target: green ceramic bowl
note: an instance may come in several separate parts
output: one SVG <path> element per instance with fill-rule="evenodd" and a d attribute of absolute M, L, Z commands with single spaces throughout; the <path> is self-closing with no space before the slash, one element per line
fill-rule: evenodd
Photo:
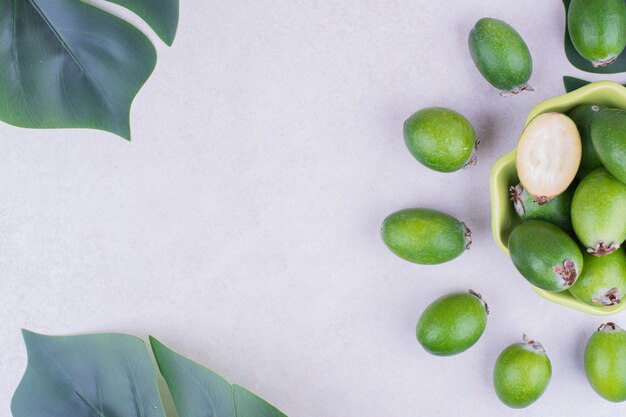
<path fill-rule="evenodd" d="M 516 153 L 514 149 L 497 161 L 492 168 L 490 184 L 491 190 L 492 230 L 494 238 L 499 247 L 508 255 L 508 238 L 511 230 L 520 221 L 509 198 L 509 186 L 519 183 L 515 165 Z M 556 111 L 565 113 L 577 105 L 586 103 L 607 105 L 611 107 L 626 109 L 626 88 L 619 84 L 608 81 L 601 81 L 592 83 L 570 93 L 543 101 L 533 109 L 527 119 L 526 124 L 539 114 Z M 548 300 L 584 312 L 597 315 L 610 315 L 626 309 L 626 303 L 619 304 L 611 307 L 596 307 L 583 303 L 572 296 L 568 291 L 557 293 L 549 292 L 533 287 L 538 294 Z"/>

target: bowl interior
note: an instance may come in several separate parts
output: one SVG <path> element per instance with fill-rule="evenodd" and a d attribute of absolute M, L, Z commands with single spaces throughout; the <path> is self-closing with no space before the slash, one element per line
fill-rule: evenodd
<path fill-rule="evenodd" d="M 519 223 L 519 219 L 509 199 L 509 187 L 519 183 L 515 166 L 516 152 L 514 150 L 505 155 L 494 164 L 491 174 L 491 185 L 492 231 L 497 245 L 508 255 L 508 237 L 514 226 Z M 600 81 L 588 85 L 570 93 L 547 100 L 536 106 L 531 112 L 526 122 L 527 125 L 534 117 L 540 114 L 553 111 L 565 113 L 580 104 L 600 104 L 616 108 L 626 109 L 626 88 L 616 83 L 608 81 Z M 567 291 L 559 293 L 548 292 L 534 287 L 533 288 L 540 296 L 559 304 L 595 315 L 610 315 L 618 312 L 626 308 L 626 303 L 608 307 L 595 307 L 584 303 L 576 299 Z"/>

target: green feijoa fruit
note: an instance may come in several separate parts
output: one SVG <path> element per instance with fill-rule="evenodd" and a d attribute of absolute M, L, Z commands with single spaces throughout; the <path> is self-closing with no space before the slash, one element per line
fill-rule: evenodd
<path fill-rule="evenodd" d="M 568 29 L 572 43 L 580 55 L 591 62 L 594 67 L 602 67 L 612 64 L 626 47 L 626 5 L 624 0 L 572 0 L 569 7 L 567 19 L 568 23 Z"/>
<path fill-rule="evenodd" d="M 566 190 L 572 183 L 579 168 L 582 152 L 582 145 L 578 130 L 574 122 L 564 114 L 553 112 L 538 115 L 527 125 L 519 139 L 516 152 L 516 167 L 519 179 L 525 190 L 541 202 L 545 202 L 557 196 Z"/>
<path fill-rule="evenodd" d="M 570 293 L 579 300 L 590 305 L 597 306 L 612 306 L 621 303 L 626 293 L 626 254 L 623 250 L 618 250 L 606 256 L 598 257 L 587 253 L 583 255 L 584 259 L 584 269 L 574 285 L 569 289 Z"/>
<path fill-rule="evenodd" d="M 547 291 L 558 292 L 566 290 L 573 285 L 583 269 L 583 256 L 576 242 L 565 232 L 553 224 L 537 220 L 529 220 L 518 225 L 512 230 L 508 242 L 511 259 L 518 270 L 531 284 Z"/>
<path fill-rule="evenodd" d="M 502 95 L 516 94 L 525 90 L 532 91 L 533 89 L 528 84 L 532 71 L 532 59 L 527 45 L 515 29 L 505 22 L 491 18 L 483 18 L 476 23 L 469 36 L 469 48 L 472 59 L 479 71 L 490 84 L 502 91 Z"/>
<path fill-rule="evenodd" d="M 619 109 L 608 109 L 600 112 L 594 120 L 592 127 L 592 136 L 593 144 L 602 163 L 607 170 L 614 176 L 622 182 L 626 184 L 626 111 Z"/>
<path fill-rule="evenodd" d="M 430 265 L 443 263 L 451 260 L 461 255 L 471 244 L 471 233 L 464 223 L 449 215 L 434 210 L 419 208 L 401 210 L 390 215 L 384 220 L 381 229 L 381 237 L 386 246 L 395 254 L 403 259 L 414 263 Z"/>
<path fill-rule="evenodd" d="M 596 332 L 591 336 L 586 346 L 584 357 L 584 366 L 587 378 L 594 390 L 602 397 L 610 401 L 619 402 L 626 400 L 626 332 L 613 323 L 607 323 L 600 326 Z"/>
<path fill-rule="evenodd" d="M 420 110 L 407 119 L 404 124 L 404 137 L 407 148 L 416 159 L 428 168 L 441 172 L 453 172 L 465 167 L 472 166 L 477 162 L 474 153 L 477 146 L 475 131 L 470 122 L 462 115 L 451 109 L 436 107 L 431 107 Z"/>
<path fill-rule="evenodd" d="M 552 372 L 551 363 L 543 347 L 539 342 L 529 339 L 524 334 L 524 342 L 511 345 L 502 352 L 496 362 L 493 374 L 493 383 L 498 398 L 506 405 L 512 408 L 525 408 L 535 402 L 545 391 L 550 381 Z"/>
<path fill-rule="evenodd" d="M 590 104 L 582 104 L 570 111 L 568 115 L 575 123 L 579 131 L 582 144 L 582 155 L 579 169 L 576 176 L 581 179 L 596 168 L 600 167 L 602 163 L 593 145 L 591 135 L 591 122 L 602 110 L 609 109 L 605 106 Z"/>
<path fill-rule="evenodd" d="M 572 230 L 570 214 L 571 210 L 571 203 L 573 195 L 573 189 L 569 189 L 547 202 L 537 201 L 535 197 L 525 191 L 522 185 L 510 186 L 509 192 L 511 200 L 519 217 L 524 220 L 543 220 L 558 226 L 567 232 Z"/>
<path fill-rule="evenodd" d="M 487 305 L 482 299 L 481 295 L 469 289 L 469 293 L 457 293 L 440 297 L 428 306 L 421 315 L 416 327 L 416 335 L 418 341 L 426 351 L 438 356 L 451 356 L 462 352 L 468 349 L 477 342 L 483 333 L 487 322 L 488 309 Z"/>
<path fill-rule="evenodd" d="M 577 237 L 586 248 L 588 252 L 598 256 L 606 255 L 618 249 L 626 238 L 626 185 L 618 180 L 605 169 L 601 167 L 586 176 L 577 187 L 573 197 L 571 214 L 573 227 Z"/>

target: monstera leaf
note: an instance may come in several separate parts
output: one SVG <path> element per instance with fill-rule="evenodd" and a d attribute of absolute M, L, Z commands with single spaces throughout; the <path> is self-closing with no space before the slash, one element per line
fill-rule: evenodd
<path fill-rule="evenodd" d="M 28 367 L 14 395 L 11 406 L 13 417 L 166 417 L 157 386 L 155 369 L 143 341 L 132 336 L 116 334 L 52 337 L 23 331 L 28 355 Z M 264 400 L 242 387 L 229 384 L 224 378 L 196 363 L 174 352 L 153 338 L 149 338 L 159 367 L 170 391 L 179 417 L 287 417 L 283 413 Z"/>
<path fill-rule="evenodd" d="M 156 52 L 150 40 L 140 31 L 126 21 L 81 0 L 0 0 L 0 120 L 19 127 L 40 128 L 93 128 L 111 132 L 130 140 L 129 112 L 133 99 L 152 72 L 156 63 Z M 164 42 L 172 44 L 178 23 L 178 0 L 110 0 L 132 11 L 148 23 Z"/>
<path fill-rule="evenodd" d="M 571 40 L 568 29 L 567 23 L 565 26 L 564 44 L 566 55 L 571 64 L 577 68 L 586 72 L 607 74 L 625 72 L 626 70 L 626 53 L 622 53 L 615 62 L 605 67 L 594 68 L 591 62 L 582 57 L 576 50 Z M 563 0 L 565 11 L 565 18 L 567 22 L 567 16 L 571 0 Z"/>
<path fill-rule="evenodd" d="M 150 357 L 143 341 L 132 336 L 116 334 L 108 334 L 85 336 L 57 337 L 46 336 L 24 331 L 24 337 L 28 354 L 28 365 L 24 376 L 13 398 L 11 409 L 14 417 L 112 417 L 116 416 L 133 417 L 164 417 L 164 411 L 158 391 L 155 371 Z"/>
<path fill-rule="evenodd" d="M 588 81 L 577 78 L 568 76 L 564 76 L 563 79 L 564 84 L 566 92 L 571 92 L 591 83 Z"/>
<path fill-rule="evenodd" d="M 151 337 L 150 342 L 160 370 L 167 383 L 177 410 L 180 417 L 286 417 L 286 415 L 264 400 L 242 387 L 228 383 L 224 378 L 202 366 L 178 354 L 166 347 L 157 340 Z"/>
<path fill-rule="evenodd" d="M 120 5 L 132 11 L 146 21 L 157 34 L 167 45 L 171 46 L 175 37 L 177 29 L 179 14 L 179 0 L 107 0 L 113 3 Z"/>

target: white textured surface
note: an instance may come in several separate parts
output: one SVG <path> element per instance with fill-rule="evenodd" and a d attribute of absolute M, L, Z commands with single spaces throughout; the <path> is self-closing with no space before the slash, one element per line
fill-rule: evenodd
<path fill-rule="evenodd" d="M 180 33 L 172 50 L 159 46 L 158 68 L 136 100 L 132 113 L 132 144 L 105 133 L 82 130 L 36 131 L 0 125 L 0 272 L 0 416 L 9 416 L 9 401 L 27 363 L 19 328 L 54 334 L 115 331 L 157 336 L 169 345 L 260 394 L 293 417 L 470 416 L 616 416 L 625 407 L 602 401 L 588 386 L 582 368 L 583 343 L 602 320 L 554 305 L 535 296 L 491 239 L 488 180 L 491 163 L 514 146 L 529 110 L 540 100 L 563 93 L 561 77 L 566 74 L 598 79 L 571 68 L 562 51 L 563 13 L 560 1 L 347 0 L 343 1 L 183 1 Z M 403 262 L 387 251 L 377 235 L 380 221 L 392 211 L 413 205 L 442 209 L 466 221 L 474 231 L 473 250 L 453 262 L 437 267 L 421 267 Z M 430 105 L 451 106 L 473 121 L 482 144 L 477 168 L 453 174 L 438 174 L 419 165 L 405 149 L 401 133 L 402 122 L 415 110 Z M 520 30 L 534 56 L 533 92 L 504 100 L 480 77 L 470 59 L 465 40 L 475 21 L 484 15 L 504 19 Z M 471 287 L 483 293 L 493 309 L 486 333 L 475 347 L 460 356 L 444 359 L 426 355 L 414 339 L 414 325 L 422 309 L 438 295 Z M 491 368 L 501 349 L 519 339 L 523 330 L 543 342 L 553 362 L 553 381 L 543 398 L 529 410 L 512 412 L 499 403 L 491 387 Z"/>

